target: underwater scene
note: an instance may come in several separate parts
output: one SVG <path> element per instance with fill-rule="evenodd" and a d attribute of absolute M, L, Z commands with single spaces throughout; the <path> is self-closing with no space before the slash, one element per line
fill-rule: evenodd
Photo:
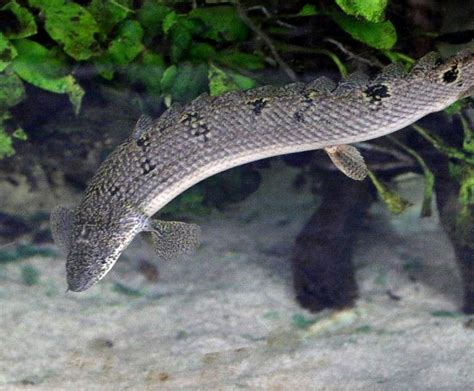
<path fill-rule="evenodd" d="M 472 390 L 474 383 L 474 2 L 463 0 L 226 0 L 0 0 L 0 390 Z"/>

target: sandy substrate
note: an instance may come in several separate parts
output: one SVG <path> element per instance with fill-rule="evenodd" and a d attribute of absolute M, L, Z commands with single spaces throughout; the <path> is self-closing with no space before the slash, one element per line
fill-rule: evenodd
<path fill-rule="evenodd" d="M 292 190 L 292 170 L 281 165 L 266 171 L 263 186 L 245 202 L 224 213 L 216 212 L 210 217 L 197 219 L 203 229 L 204 243 L 196 255 L 170 263 L 158 262 L 159 282 L 151 283 L 138 271 L 137 264 L 142 259 L 155 261 L 147 236 L 135 240 L 126 256 L 100 284 L 82 294 L 65 293 L 64 258 L 31 258 L 0 266 L 0 389 L 66 389 L 70 390 L 147 389 L 212 390 L 255 389 L 382 390 L 430 389 L 467 390 L 474 387 L 474 323 L 457 311 L 461 301 L 460 280 L 455 266 L 452 249 L 436 218 L 419 220 L 417 205 L 401 217 L 392 217 L 380 203 L 371 208 L 371 224 L 360 236 L 355 259 L 361 298 L 356 309 L 342 312 L 313 315 L 301 309 L 293 298 L 289 256 L 294 238 L 314 209 L 314 198 L 309 192 Z M 404 192 L 418 205 L 421 194 L 420 177 L 401 181 Z M 26 286 L 20 272 L 29 264 L 40 272 L 39 284 Z"/>

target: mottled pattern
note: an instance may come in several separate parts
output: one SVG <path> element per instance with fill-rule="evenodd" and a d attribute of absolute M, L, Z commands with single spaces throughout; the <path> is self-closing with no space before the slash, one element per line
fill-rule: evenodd
<path fill-rule="evenodd" d="M 357 73 L 337 86 L 325 78 L 307 84 L 296 83 L 281 87 L 263 87 L 244 92 L 233 92 L 217 97 L 201 96 L 186 107 L 174 106 L 153 122 L 143 121 L 144 125 L 113 152 L 101 166 L 89 184 L 84 198 L 76 210 L 71 249 L 67 260 L 68 280 L 79 290 L 85 289 L 103 277 L 136 233 L 143 230 L 143 222 L 179 194 L 194 184 L 216 173 L 244 163 L 271 156 L 373 139 L 403 128 L 429 113 L 441 110 L 472 91 L 474 80 L 474 61 L 472 53 L 463 52 L 443 63 L 435 54 L 428 54 L 416 64 L 410 73 L 405 74 L 399 66 L 390 66 L 372 81 Z M 90 234 L 88 245 L 80 245 L 84 230 Z"/>
<path fill-rule="evenodd" d="M 329 156 L 332 162 L 347 176 L 352 179 L 357 180 L 363 180 L 368 174 L 368 170 L 363 158 L 359 151 L 354 147 L 350 145 L 340 145 L 335 147 L 329 147 L 325 149 Z"/>
<path fill-rule="evenodd" d="M 157 221 L 152 223 L 152 235 L 155 251 L 160 258 L 167 260 L 172 260 L 181 254 L 188 253 L 193 250 L 199 245 L 200 235 L 200 227 L 195 224 L 189 224 L 181 222 L 171 221 Z"/>

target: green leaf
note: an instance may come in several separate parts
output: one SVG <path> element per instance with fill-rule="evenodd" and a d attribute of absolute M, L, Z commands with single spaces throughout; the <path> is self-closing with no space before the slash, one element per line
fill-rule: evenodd
<path fill-rule="evenodd" d="M 473 154 L 474 154 L 474 131 L 471 126 L 467 118 L 463 115 L 461 111 L 458 114 L 461 120 L 462 125 L 464 133 L 463 145 L 463 149 L 467 152 Z"/>
<path fill-rule="evenodd" d="M 254 80 L 231 71 L 226 72 L 212 64 L 211 64 L 209 68 L 208 75 L 210 95 L 215 96 L 231 91 L 240 90 L 244 90 L 256 87 L 256 83 Z"/>
<path fill-rule="evenodd" d="M 123 66 L 128 64 L 145 48 L 141 42 L 144 33 L 142 27 L 137 21 L 127 20 L 121 25 L 117 36 L 111 43 L 107 51 L 107 58 L 115 65 Z"/>
<path fill-rule="evenodd" d="M 397 193 L 391 190 L 382 182 L 369 170 L 368 174 L 378 193 L 391 212 L 395 214 L 400 214 L 406 210 L 412 204 L 404 199 Z"/>
<path fill-rule="evenodd" d="M 171 58 L 173 62 L 177 63 L 183 58 L 185 53 L 191 50 L 191 45 L 193 42 L 193 35 L 200 30 L 200 26 L 196 21 L 180 15 L 173 11 L 167 14 L 163 22 L 163 31 L 168 37 L 171 43 Z"/>
<path fill-rule="evenodd" d="M 246 90 L 254 88 L 257 86 L 257 82 L 253 79 L 243 75 L 236 73 L 231 73 L 232 78 L 233 78 L 236 83 L 242 90 Z"/>
<path fill-rule="evenodd" d="M 19 5 L 15 0 L 12 0 L 3 7 L 0 12 L 0 19 L 3 14 L 8 18 L 9 23 L 7 22 L 2 30 L 4 34 L 7 38 L 14 39 L 24 38 L 36 34 L 37 28 L 34 17 L 28 9 Z"/>
<path fill-rule="evenodd" d="M 314 5 L 310 4 L 305 4 L 297 15 L 298 16 L 312 16 L 320 14 L 320 11 Z"/>
<path fill-rule="evenodd" d="M 415 63 L 416 61 L 415 59 L 403 53 L 389 50 L 382 50 L 382 53 L 392 62 L 400 62 L 403 64 L 407 71 L 409 71 Z"/>
<path fill-rule="evenodd" d="M 230 67 L 234 67 L 246 69 L 251 70 L 259 70 L 265 67 L 264 59 L 259 55 L 252 54 L 240 52 L 234 50 L 225 51 L 219 52 L 216 59 L 220 63 L 226 66 Z"/>
<path fill-rule="evenodd" d="M 171 57 L 174 62 L 178 62 L 183 56 L 185 52 L 190 46 L 192 42 L 192 36 L 190 32 L 187 28 L 182 25 L 178 25 L 178 27 L 174 29 L 173 34 L 173 43 L 171 49 Z"/>
<path fill-rule="evenodd" d="M 93 16 L 83 7 L 76 3 L 59 0 L 29 0 L 31 5 L 41 10 L 45 16 L 45 29 L 54 40 L 59 43 L 65 52 L 70 56 L 77 60 L 86 60 L 95 54 L 97 43 L 95 38 L 95 34 L 99 33 L 99 28 Z"/>
<path fill-rule="evenodd" d="M 195 25 L 190 21 L 184 18 L 185 17 L 180 17 L 177 22 L 173 24 L 169 31 L 169 35 L 171 39 L 172 44 L 171 49 L 171 57 L 173 62 L 177 62 L 184 57 L 184 54 L 190 49 L 193 42 L 192 37 L 195 29 Z"/>
<path fill-rule="evenodd" d="M 178 73 L 178 67 L 175 65 L 171 65 L 165 70 L 161 80 L 161 88 L 166 91 L 172 90 L 171 89 Z"/>
<path fill-rule="evenodd" d="M 425 181 L 424 188 L 424 194 L 422 206 L 420 216 L 425 217 L 431 216 L 432 213 L 431 208 L 434 190 L 435 181 L 435 177 L 433 173 L 423 158 L 413 149 L 412 149 L 395 138 L 391 136 L 387 136 L 391 141 L 411 155 L 415 158 L 422 169 Z"/>
<path fill-rule="evenodd" d="M 206 64 L 193 65 L 189 63 L 184 63 L 177 66 L 172 66 L 166 69 L 161 80 L 161 86 L 163 93 L 171 96 L 172 100 L 184 103 L 184 102 L 188 102 L 207 90 L 207 78 L 208 68 Z"/>
<path fill-rule="evenodd" d="M 397 34 L 394 25 L 389 21 L 375 23 L 349 16 L 339 12 L 333 12 L 332 17 L 338 25 L 355 39 L 377 49 L 389 49 L 393 47 L 397 40 Z"/>
<path fill-rule="evenodd" d="M 143 84 L 148 92 L 155 94 L 161 94 L 161 82 L 166 66 L 163 56 L 161 54 L 145 51 L 139 61 L 132 64 L 127 68 L 128 72 L 128 76 L 132 82 L 137 82 Z"/>
<path fill-rule="evenodd" d="M 355 17 L 361 16 L 367 20 L 371 22 L 380 22 L 384 20 L 385 16 L 385 11 L 388 1 L 389 0 L 336 0 L 336 2 L 343 11 L 347 14 L 357 16 Z"/>
<path fill-rule="evenodd" d="M 56 58 L 52 57 L 51 52 L 43 46 L 38 43 L 25 39 L 15 41 L 15 47 L 18 52 L 18 56 L 12 63 L 12 68 L 18 76 L 29 83 L 46 90 L 57 93 L 67 93 L 77 115 L 78 111 L 79 112 L 84 92 L 73 76 L 65 74 L 65 68 L 61 61 Z"/>
<path fill-rule="evenodd" d="M 169 13 L 174 12 L 168 7 L 162 4 L 160 4 L 155 0 L 146 0 L 138 11 L 137 14 L 139 21 L 146 31 L 147 36 L 153 37 L 157 35 L 164 30 L 163 26 L 163 22 L 165 18 Z"/>
<path fill-rule="evenodd" d="M 25 141 L 28 139 L 28 136 L 26 132 L 21 128 L 17 128 L 12 134 L 13 137 L 20 140 Z"/>
<path fill-rule="evenodd" d="M 465 106 L 465 104 L 466 102 L 462 100 L 458 100 L 443 110 L 450 116 L 457 114 L 458 114 L 462 111 Z"/>
<path fill-rule="evenodd" d="M 132 0 L 92 0 L 88 6 L 87 9 L 94 18 L 103 34 L 105 35 L 109 34 L 116 25 L 128 17 L 128 15 L 133 12 L 130 8 L 132 4 Z"/>
<path fill-rule="evenodd" d="M 15 48 L 7 38 L 1 33 L 0 34 L 0 72 L 4 70 L 12 61 L 17 55 L 17 52 Z"/>
<path fill-rule="evenodd" d="M 190 47 L 189 51 L 189 55 L 190 59 L 195 60 L 199 62 L 206 62 L 209 60 L 213 59 L 216 55 L 216 51 L 213 46 L 210 45 L 206 43 L 202 43 L 196 42 Z"/>
<path fill-rule="evenodd" d="M 18 76 L 10 70 L 8 69 L 1 73 L 0 74 L 0 111 L 4 110 L 10 107 L 14 106 L 24 99 L 25 95 L 25 91 L 24 86 L 22 82 Z"/>
<path fill-rule="evenodd" d="M 464 165 L 463 167 L 462 178 L 460 183 L 461 185 L 459 193 L 459 199 L 462 205 L 465 206 L 471 205 L 474 206 L 474 166 Z M 472 225 L 472 220 L 471 223 Z"/>
<path fill-rule="evenodd" d="M 188 15 L 191 18 L 199 19 L 206 27 L 201 36 L 214 40 L 218 42 L 225 41 L 230 42 L 243 41 L 247 38 L 249 30 L 245 23 L 240 18 L 235 8 L 230 6 L 216 6 L 218 7 L 198 8 L 193 9 Z"/>
<path fill-rule="evenodd" d="M 12 156 L 15 152 L 13 145 L 13 141 L 10 135 L 6 133 L 5 125 L 5 121 L 11 118 L 11 115 L 7 112 L 0 112 L 0 159 L 5 157 Z"/>
<path fill-rule="evenodd" d="M 163 32 L 166 34 L 168 34 L 173 26 L 178 22 L 179 17 L 175 11 L 170 11 L 165 17 L 163 21 L 163 26 L 162 24 Z"/>
<path fill-rule="evenodd" d="M 230 91 L 240 90 L 239 86 L 232 77 L 225 73 L 224 71 L 212 64 L 211 63 L 208 73 L 210 96 L 217 96 Z"/>
<path fill-rule="evenodd" d="M 101 57 L 97 58 L 95 63 L 98 68 L 101 75 L 105 78 L 109 80 L 113 78 L 114 74 L 118 69 L 127 65 L 136 58 L 141 51 L 145 48 L 141 41 L 144 33 L 140 24 L 137 21 L 127 20 L 121 24 L 116 37 L 111 42 L 106 52 Z"/>

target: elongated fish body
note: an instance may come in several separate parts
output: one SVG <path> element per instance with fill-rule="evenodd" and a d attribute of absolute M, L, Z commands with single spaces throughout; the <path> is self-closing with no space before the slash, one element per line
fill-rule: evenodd
<path fill-rule="evenodd" d="M 444 62 L 431 53 L 420 60 L 408 74 L 396 65 L 388 66 L 376 79 L 369 80 L 357 74 L 336 86 L 329 79 L 321 78 L 309 83 L 296 83 L 281 87 L 263 87 L 248 91 L 231 92 L 217 97 L 203 95 L 185 107 L 173 106 L 155 121 L 141 117 L 132 135 L 103 162 L 87 188 L 83 200 L 73 212 L 60 206 L 53 212 L 51 220 L 54 239 L 68 252 L 67 271 L 69 289 L 75 291 L 85 290 L 101 279 L 113 265 L 119 256 L 138 232 L 151 231 L 158 254 L 166 258 L 185 252 L 197 245 L 199 230 L 195 225 L 176 222 L 158 222 L 149 218 L 178 195 L 196 183 L 217 173 L 242 164 L 268 157 L 296 152 L 325 148 L 335 163 L 345 172 L 351 170 L 344 158 L 357 168 L 364 167 L 360 155 L 349 144 L 372 139 L 397 131 L 430 113 L 442 110 L 460 98 L 471 95 L 474 88 L 474 55 L 470 52 L 464 51 Z"/>

